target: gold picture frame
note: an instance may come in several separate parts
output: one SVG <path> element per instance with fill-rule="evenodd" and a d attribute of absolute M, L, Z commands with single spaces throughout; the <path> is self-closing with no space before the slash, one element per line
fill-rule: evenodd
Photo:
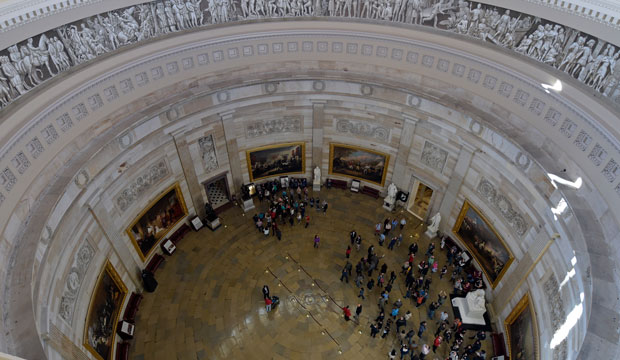
<path fill-rule="evenodd" d="M 255 148 L 246 151 L 246 159 L 250 182 L 271 177 L 296 174 L 305 174 L 305 142 L 289 142 Z M 278 161 L 273 159 L 279 157 Z"/>
<path fill-rule="evenodd" d="M 114 354 L 116 330 L 117 325 L 123 303 L 128 291 L 126 286 L 110 262 L 106 260 L 105 264 L 97 279 L 96 284 L 91 296 L 84 329 L 83 340 L 84 347 L 96 358 L 100 360 L 110 360 L 114 358 Z M 114 307 L 110 313 L 110 306 Z"/>
<path fill-rule="evenodd" d="M 489 280 L 492 284 L 492 288 L 495 288 L 515 258 L 509 248 L 501 237 L 482 213 L 465 200 L 456 222 L 452 230 L 455 235 L 467 248 L 478 263 Z M 480 220 L 481 224 L 477 224 Z"/>
<path fill-rule="evenodd" d="M 329 174 L 343 176 L 372 183 L 383 187 L 384 185 L 390 158 L 391 155 L 372 150 L 346 144 L 330 143 L 329 166 Z M 342 158 L 343 156 L 358 157 L 356 168 L 351 168 L 353 164 L 346 166 Z M 373 171 L 367 171 L 361 167 L 371 167 L 372 164 Z M 381 166 L 381 174 L 379 175 L 375 168 Z M 352 163 L 354 160 L 350 160 Z"/>
<path fill-rule="evenodd" d="M 538 337 L 538 328 L 536 318 L 536 313 L 528 291 L 517 304 L 505 321 L 504 324 L 507 338 L 508 352 L 510 359 L 516 360 L 527 359 L 540 360 Z"/>
<path fill-rule="evenodd" d="M 189 214 L 178 181 L 159 194 L 157 198 L 150 202 L 148 206 L 134 219 L 126 231 L 142 261 L 146 260 L 169 231 L 173 228 Z"/>

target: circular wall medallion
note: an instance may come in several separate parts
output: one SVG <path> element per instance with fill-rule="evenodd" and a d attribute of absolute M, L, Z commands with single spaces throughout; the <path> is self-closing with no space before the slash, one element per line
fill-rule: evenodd
<path fill-rule="evenodd" d="M 325 82 L 321 80 L 315 80 L 312 85 L 313 89 L 316 91 L 323 91 L 325 88 Z"/>
<path fill-rule="evenodd" d="M 360 90 L 363 95 L 368 96 L 372 95 L 373 91 L 373 87 L 369 85 L 365 84 L 362 85 Z"/>

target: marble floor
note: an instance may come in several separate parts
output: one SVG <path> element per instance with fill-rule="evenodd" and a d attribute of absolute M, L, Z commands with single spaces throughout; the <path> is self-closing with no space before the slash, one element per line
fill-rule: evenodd
<path fill-rule="evenodd" d="M 351 230 L 355 229 L 363 238 L 361 251 L 353 250 L 350 261 L 354 265 L 365 254 L 370 243 L 374 244 L 377 253 L 384 256 L 380 264 L 387 263 L 389 272 L 398 268 L 406 260 L 408 244 L 416 240 L 420 247 L 416 262 L 424 254 L 429 242 L 423 233 L 426 227 L 410 214 L 400 208 L 391 214 L 381 207 L 381 200 L 339 189 L 323 190 L 317 195 L 330 202 L 326 215 L 310 207 L 311 224 L 307 229 L 301 224 L 281 226 L 282 240 L 259 233 L 252 222 L 252 213 L 245 215 L 239 207 L 228 209 L 220 215 L 223 225 L 214 232 L 206 228 L 189 234 L 178 244 L 177 252 L 164 262 L 156 274 L 159 286 L 154 293 L 145 293 L 136 321 L 135 338 L 131 341 L 130 360 L 186 359 L 383 359 L 393 347 L 399 349 L 395 325 L 386 339 L 369 337 L 369 324 L 378 314 L 377 300 L 380 292 L 377 287 L 362 300 L 357 298 L 358 291 L 352 278 L 349 283 L 339 281 Z M 378 245 L 373 224 L 393 216 L 408 219 L 403 231 L 404 243 L 392 251 Z M 409 309 L 414 315 L 407 325 L 407 330 L 427 319 L 426 306 L 416 307 L 409 301 L 403 301 L 402 315 Z M 267 314 L 261 290 L 265 283 L 271 288 L 271 295 L 278 295 L 282 302 Z M 440 280 L 438 274 L 434 274 L 429 300 L 436 299 L 439 290 L 451 291 L 449 277 Z M 354 310 L 359 301 L 364 307 L 359 321 L 345 322 L 340 307 L 348 305 Z M 400 274 L 390 295 L 390 304 L 398 298 L 403 298 L 404 279 Z M 418 344 L 432 344 L 436 321 L 428 321 L 429 327 L 421 339 L 414 337 Z M 435 354 L 431 353 L 426 359 L 446 359 L 449 345 L 443 344 Z M 319 249 L 313 248 L 313 236 L 318 233 L 321 240 Z M 447 310 L 454 320 L 447 301 L 436 313 L 436 320 L 440 311 Z M 446 260 L 445 254 L 435 251 L 441 267 Z M 491 358 L 490 341 L 488 336 L 483 347 Z M 267 206 L 256 201 L 257 212 Z M 466 338 L 465 344 L 473 341 Z"/>

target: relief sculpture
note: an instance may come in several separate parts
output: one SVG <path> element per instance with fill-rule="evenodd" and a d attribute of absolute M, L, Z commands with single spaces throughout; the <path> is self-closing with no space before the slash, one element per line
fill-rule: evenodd
<path fill-rule="evenodd" d="M 124 46 L 167 34 L 207 25 L 249 19 L 283 17 L 328 16 L 347 18 L 362 18 L 427 26 L 492 43 L 512 50 L 562 71 L 606 96 L 620 99 L 620 52 L 619 47 L 577 30 L 530 15 L 495 6 L 460 0 L 375 0 L 208 0 L 158 0 L 107 12 L 58 27 L 9 47 L 0 52 L 0 107 L 4 107 L 17 98 L 48 79 L 72 67 Z"/>

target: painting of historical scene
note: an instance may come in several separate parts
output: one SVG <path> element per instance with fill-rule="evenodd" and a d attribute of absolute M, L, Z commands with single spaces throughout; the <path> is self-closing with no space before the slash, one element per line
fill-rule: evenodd
<path fill-rule="evenodd" d="M 89 308 L 86 320 L 84 339 L 84 345 L 97 359 L 104 360 L 108 360 L 113 359 L 113 350 L 116 325 L 118 321 L 118 317 L 125 297 L 127 293 L 127 289 L 112 265 L 107 261 L 98 279 L 91 297 Z"/>
<path fill-rule="evenodd" d="M 254 181 L 259 179 L 288 174 L 300 174 L 305 172 L 305 143 L 286 143 L 276 145 L 258 148 L 246 151 L 248 170 L 250 177 L 250 181 Z"/>
<path fill-rule="evenodd" d="M 330 144 L 329 174 L 346 176 L 374 183 L 378 185 L 383 186 L 389 162 L 389 155 L 353 146 L 337 144 Z"/>
<path fill-rule="evenodd" d="M 505 322 L 505 326 L 508 339 L 509 351 L 510 360 L 538 360 L 537 331 L 537 327 L 535 317 L 535 312 L 529 298 L 529 294 L 526 294 L 511 313 Z"/>
<path fill-rule="evenodd" d="M 182 219 L 187 215 L 187 210 L 178 183 L 167 190 L 144 210 L 126 231 L 132 240 L 141 258 L 145 260 L 158 242 Z"/>
<path fill-rule="evenodd" d="M 461 241 L 465 244 L 482 268 L 494 289 L 514 258 L 509 250 L 495 230 L 481 214 L 466 201 L 465 202 L 453 230 L 453 231 Z"/>

